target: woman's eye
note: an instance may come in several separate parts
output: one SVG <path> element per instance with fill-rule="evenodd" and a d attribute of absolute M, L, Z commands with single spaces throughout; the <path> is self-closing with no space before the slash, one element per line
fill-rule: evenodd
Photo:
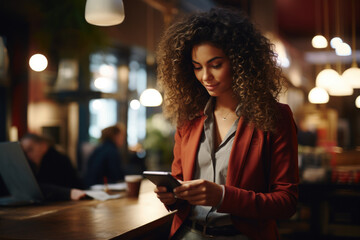
<path fill-rule="evenodd" d="M 219 69 L 220 68 L 222 64 L 215 64 L 217 65 L 213 65 L 212 68 L 217 69 Z"/>
<path fill-rule="evenodd" d="M 200 70 L 202 68 L 200 66 L 196 67 L 198 66 L 193 66 L 193 69 L 196 70 Z"/>

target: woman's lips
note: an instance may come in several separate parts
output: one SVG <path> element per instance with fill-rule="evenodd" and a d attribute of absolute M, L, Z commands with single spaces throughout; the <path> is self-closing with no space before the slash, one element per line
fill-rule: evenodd
<path fill-rule="evenodd" d="M 220 84 L 218 83 L 216 84 L 204 84 L 205 88 L 210 91 L 212 91 Z"/>

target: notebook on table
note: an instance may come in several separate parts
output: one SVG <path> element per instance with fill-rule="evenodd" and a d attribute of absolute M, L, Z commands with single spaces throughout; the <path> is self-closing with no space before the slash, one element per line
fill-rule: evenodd
<path fill-rule="evenodd" d="M 44 199 L 43 195 L 28 162 L 22 149 L 19 142 L 0 142 L 0 174 L 10 194 L 9 196 L 0 197 L 0 206 L 7 206 L 26 205 L 38 203 L 41 203 Z"/>

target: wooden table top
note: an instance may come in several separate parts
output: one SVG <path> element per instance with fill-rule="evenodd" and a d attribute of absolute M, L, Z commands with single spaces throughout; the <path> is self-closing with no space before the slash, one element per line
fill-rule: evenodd
<path fill-rule="evenodd" d="M 138 199 L 134 199 L 125 197 L 119 199 L 103 201 L 93 200 L 86 200 L 50 203 L 45 205 L 14 207 L 0 207 L 0 239 L 110 239 L 114 238 L 119 239 L 133 239 L 137 233 L 151 229 L 171 220 L 172 213 L 168 212 L 163 205 L 157 198 L 153 191 L 154 185 L 147 180 L 143 180 L 140 191 L 140 195 Z"/>

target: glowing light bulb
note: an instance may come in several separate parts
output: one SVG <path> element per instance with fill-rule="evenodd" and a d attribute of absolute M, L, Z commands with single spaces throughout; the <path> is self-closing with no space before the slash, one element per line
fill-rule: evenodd
<path fill-rule="evenodd" d="M 313 37 L 312 42 L 312 46 L 315 48 L 326 48 L 328 45 L 327 39 L 323 36 L 321 35 L 317 35 Z"/>
<path fill-rule="evenodd" d="M 309 101 L 309 102 L 315 104 L 323 104 L 328 102 L 329 100 L 329 96 L 325 89 L 317 87 L 314 88 L 310 90 L 308 97 Z"/>
<path fill-rule="evenodd" d="M 134 99 L 134 101 L 133 99 L 130 103 L 130 108 L 134 110 L 138 110 L 139 109 L 141 105 L 139 100 Z"/>
<path fill-rule="evenodd" d="M 158 90 L 149 88 L 150 89 L 147 89 L 141 94 L 140 99 L 140 103 L 145 106 L 149 107 L 153 107 L 160 106 L 162 102 L 162 97 Z"/>
<path fill-rule="evenodd" d="M 334 82 L 338 80 L 339 76 L 339 75 L 335 70 L 331 69 L 324 69 L 317 75 L 316 80 L 316 87 L 325 88 L 323 89 L 328 90 L 334 83 Z"/>
<path fill-rule="evenodd" d="M 37 72 L 41 72 L 41 71 L 45 70 L 48 65 L 48 61 L 46 57 L 44 55 L 40 54 L 35 54 L 30 58 L 29 63 L 29 65 L 32 70 Z"/>
<path fill-rule="evenodd" d="M 335 50 L 336 55 L 341 56 L 350 56 L 352 52 L 351 49 L 351 48 L 348 44 L 343 42 L 344 43 L 339 43 Z"/>
<path fill-rule="evenodd" d="M 360 88 L 360 68 L 359 68 L 355 66 L 348 69 L 343 72 L 342 76 L 344 80 L 345 81 L 349 83 L 353 88 Z"/>
<path fill-rule="evenodd" d="M 335 37 L 330 40 L 330 44 L 333 49 L 336 49 L 339 45 L 339 44 L 343 43 L 343 40 L 339 37 Z"/>
<path fill-rule="evenodd" d="M 360 95 L 356 98 L 355 103 L 356 107 L 359 108 L 360 108 Z"/>

